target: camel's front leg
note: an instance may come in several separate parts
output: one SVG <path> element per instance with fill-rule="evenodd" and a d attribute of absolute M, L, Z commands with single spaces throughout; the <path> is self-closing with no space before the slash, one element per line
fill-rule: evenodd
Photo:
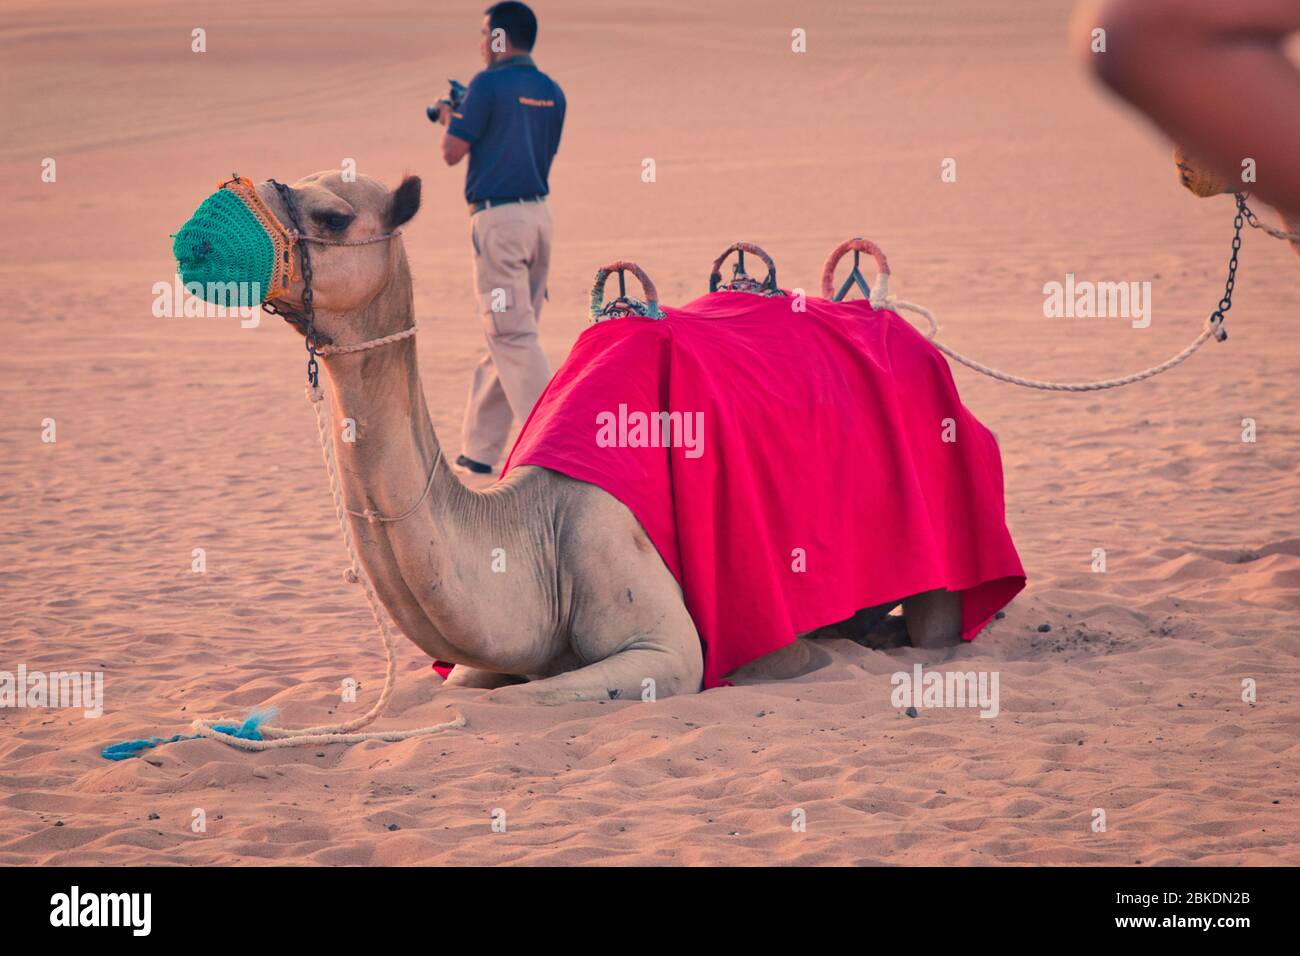
<path fill-rule="evenodd" d="M 961 643 L 961 594 L 937 589 L 903 599 L 903 617 L 913 646 L 928 649 L 956 646 Z"/>
<path fill-rule="evenodd" d="M 486 696 L 493 701 L 515 704 L 556 704 L 600 700 L 651 700 L 683 693 L 696 693 L 700 688 L 703 666 L 699 642 L 692 629 L 690 637 L 694 645 L 694 660 L 685 648 L 676 648 L 658 643 L 635 643 L 602 661 L 552 677 L 494 690 Z"/>
<path fill-rule="evenodd" d="M 575 482 L 557 549 L 562 574 L 554 620 L 561 622 L 566 645 L 544 672 L 555 676 L 492 691 L 487 697 L 500 702 L 558 704 L 580 701 L 653 699 L 700 691 L 703 675 L 703 655 L 698 632 L 683 601 L 681 589 L 632 513 L 620 502 L 594 486 Z"/>
<path fill-rule="evenodd" d="M 527 679 L 520 676 L 493 672 L 458 664 L 451 671 L 443 683 L 444 688 L 464 688 L 493 689 L 523 682 Z"/>

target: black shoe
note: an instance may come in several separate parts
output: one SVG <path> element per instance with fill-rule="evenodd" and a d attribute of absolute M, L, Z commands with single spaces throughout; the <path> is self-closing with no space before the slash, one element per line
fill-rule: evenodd
<path fill-rule="evenodd" d="M 492 466 L 470 459 L 463 454 L 458 456 L 454 464 L 456 469 L 463 472 L 469 472 L 475 474 L 490 474 L 492 471 Z"/>

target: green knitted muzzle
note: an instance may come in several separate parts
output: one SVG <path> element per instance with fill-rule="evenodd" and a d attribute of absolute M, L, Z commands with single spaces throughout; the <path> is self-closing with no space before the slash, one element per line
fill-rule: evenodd
<path fill-rule="evenodd" d="M 275 245 L 266 229 L 244 200 L 231 189 L 222 188 L 208 197 L 174 236 L 173 251 L 183 283 L 188 291 L 208 302 L 226 306 L 257 306 L 269 298 L 276 261 Z"/>

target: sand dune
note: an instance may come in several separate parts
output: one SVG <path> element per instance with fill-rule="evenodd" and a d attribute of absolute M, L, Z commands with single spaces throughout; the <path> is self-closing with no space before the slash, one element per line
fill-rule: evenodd
<path fill-rule="evenodd" d="M 443 690 L 416 647 L 403 643 L 399 691 L 384 726 L 423 726 L 463 712 L 470 726 L 436 738 L 247 755 L 206 739 L 176 743 L 117 764 L 98 757 L 107 742 L 186 730 L 191 719 L 275 705 L 291 727 L 362 711 L 379 692 L 384 660 L 360 595 L 339 582 L 344 560 L 302 384 L 302 346 L 277 320 L 153 318 L 151 286 L 172 276 L 168 236 L 229 172 L 288 180 L 354 158 L 362 172 L 393 182 L 406 170 L 424 176 L 426 206 L 406 232 L 415 275 L 422 377 L 438 432 L 453 450 L 479 333 L 472 309 L 462 173 L 442 167 L 422 106 L 474 69 L 479 4 L 437 13 L 427 3 L 233 2 L 200 11 L 157 2 L 43 4 L 12 0 L 0 16 L 6 127 L 0 171 L 8 227 L 0 235 L 4 351 L 0 369 L 0 670 L 103 670 L 106 713 L 0 708 L 0 863 L 68 863 L 1219 864 L 1299 863 L 1300 529 L 1295 415 L 1300 274 L 1289 250 L 1256 232 L 1247 235 L 1228 339 L 1151 383 L 1085 397 L 1026 393 L 956 369 L 963 398 L 1001 440 L 1009 522 L 1031 580 L 1025 593 L 976 643 L 945 655 L 826 641 L 810 674 L 653 703 L 599 703 L 526 711 Z M 1057 380 L 1115 375 L 1160 361 L 1190 340 L 1221 293 L 1232 215 L 1228 200 L 1197 202 L 1178 187 L 1165 144 L 1094 88 L 1065 50 L 1069 2 L 927 0 L 905 4 L 662 3 L 626 11 L 563 0 L 543 5 L 538 61 L 566 87 L 571 115 L 552 181 L 557 243 L 542 340 L 556 365 L 585 323 L 585 299 L 594 267 L 617 256 L 640 260 L 672 303 L 703 292 L 710 259 L 732 239 L 757 240 L 777 257 L 783 283 L 814 289 L 824 255 L 843 237 L 865 233 L 889 252 L 898 294 L 936 309 L 948 343 L 998 367 Z M 925 708 L 914 719 L 890 703 L 890 675 L 916 664 L 1000 673 L 1000 716 Z M 1066 275 L 1153 283 L 1153 324 L 1042 318 L 1042 286 Z M 357 704 L 337 704 L 343 678 L 362 682 Z M 808 54 L 789 52 L 794 27 L 808 30 Z M 193 27 L 207 29 L 208 53 L 189 52 Z M 939 182 L 943 158 L 958 159 L 957 183 Z M 190 572 L 192 548 L 206 549 L 207 573 Z M 642 159 L 656 159 L 657 182 L 640 181 Z M 57 421 L 57 443 L 41 442 L 43 419 Z M 1243 417 L 1256 420 L 1257 442 L 1241 441 Z M 44 158 L 57 161 L 57 182 L 40 181 Z"/>

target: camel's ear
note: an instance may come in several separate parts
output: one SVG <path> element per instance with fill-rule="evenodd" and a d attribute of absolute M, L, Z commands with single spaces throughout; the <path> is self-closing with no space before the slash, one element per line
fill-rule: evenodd
<path fill-rule="evenodd" d="M 394 230 L 412 219 L 419 209 L 421 200 L 421 179 L 416 176 L 406 176 L 390 196 L 386 224 L 388 229 Z"/>

